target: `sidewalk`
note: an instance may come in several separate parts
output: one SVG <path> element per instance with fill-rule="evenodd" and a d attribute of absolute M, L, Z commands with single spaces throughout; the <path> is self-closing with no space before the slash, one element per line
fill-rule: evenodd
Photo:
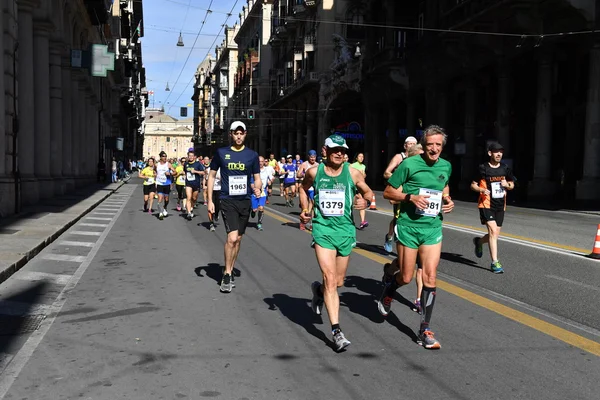
<path fill-rule="evenodd" d="M 0 284 L 22 267 L 45 247 L 51 243 L 83 216 L 122 186 L 122 182 L 106 184 L 97 184 L 82 188 L 70 194 L 40 201 L 39 205 L 24 207 L 20 214 L 4 219 L 0 219 Z"/>

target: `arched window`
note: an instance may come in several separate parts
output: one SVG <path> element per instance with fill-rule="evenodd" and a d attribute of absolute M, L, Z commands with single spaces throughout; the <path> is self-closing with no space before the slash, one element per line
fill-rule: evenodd
<path fill-rule="evenodd" d="M 358 5 L 350 7 L 347 11 L 346 16 L 346 37 L 348 41 L 358 41 L 366 39 L 365 38 L 364 17 L 366 10 L 361 6 Z"/>

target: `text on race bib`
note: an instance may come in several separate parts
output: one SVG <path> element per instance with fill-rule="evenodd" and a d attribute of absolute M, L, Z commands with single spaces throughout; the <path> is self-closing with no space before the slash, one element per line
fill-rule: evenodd
<path fill-rule="evenodd" d="M 492 182 L 491 185 L 491 189 L 492 198 L 496 199 L 500 198 L 504 198 L 505 194 L 505 188 L 501 186 L 501 182 Z"/>
<path fill-rule="evenodd" d="M 319 189 L 319 208 L 323 216 L 343 216 L 345 208 L 345 190 L 329 190 Z"/>
<path fill-rule="evenodd" d="M 195 179 L 195 174 L 194 174 L 191 172 L 187 172 L 186 175 L 188 181 L 194 181 Z"/>
<path fill-rule="evenodd" d="M 427 202 L 428 200 L 428 206 L 424 209 L 416 209 L 415 214 L 419 215 L 431 217 L 435 217 L 439 214 L 441 210 L 442 198 L 442 192 L 436 190 L 421 188 L 419 191 L 419 195 L 428 195 Z"/>
<path fill-rule="evenodd" d="M 151 178 L 147 178 L 146 182 L 148 183 L 146 184 L 154 184 L 155 181 L 153 177 L 149 177 Z"/>
<path fill-rule="evenodd" d="M 229 195 L 245 195 L 248 193 L 247 184 L 247 176 L 229 176 Z"/>

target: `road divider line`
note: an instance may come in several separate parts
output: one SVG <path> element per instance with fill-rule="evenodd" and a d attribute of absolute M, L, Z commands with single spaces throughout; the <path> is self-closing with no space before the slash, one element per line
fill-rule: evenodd
<path fill-rule="evenodd" d="M 437 278 L 437 287 L 464 300 L 494 312 L 507 318 L 559 340 L 600 357 L 600 343 L 586 338 L 582 336 L 530 315 L 499 303 Z M 391 259 L 368 251 L 363 249 L 356 248 L 352 251 L 373 261 L 383 264 L 390 262 Z M 284 218 L 272 212 L 280 213 L 279 211 L 271 209 L 273 212 L 265 210 L 265 214 L 278 220 L 284 222 L 296 222 L 288 217 Z"/>

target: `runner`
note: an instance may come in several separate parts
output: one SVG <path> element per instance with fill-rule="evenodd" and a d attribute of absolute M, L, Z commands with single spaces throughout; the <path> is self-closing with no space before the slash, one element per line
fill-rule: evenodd
<path fill-rule="evenodd" d="M 307 171 L 312 168 L 317 167 L 319 165 L 316 161 L 317 154 L 315 150 L 310 150 L 308 153 L 308 160 L 303 162 L 300 167 L 296 175 L 302 179 L 303 179 Z M 312 215 L 313 210 L 314 206 L 314 187 L 311 186 L 307 191 L 309 199 L 308 204 L 308 213 Z M 308 227 L 302 222 L 299 223 L 300 230 L 304 230 Z M 311 225 L 309 223 L 308 228 L 311 229 Z"/>
<path fill-rule="evenodd" d="M 358 153 L 355 158 L 355 162 L 350 165 L 353 168 L 358 170 L 363 176 L 366 180 L 366 167 L 364 164 L 364 153 Z M 366 220 L 366 211 L 367 210 L 363 209 L 359 211 L 361 222 L 358 228 L 360 230 L 366 228 L 370 224 Z"/>
<path fill-rule="evenodd" d="M 278 163 L 273 153 L 272 152 L 269 156 L 269 161 L 268 159 L 267 165 L 272 168 L 273 172 L 273 178 L 268 186 L 267 200 L 267 204 L 269 204 L 269 199 L 272 195 L 272 187 L 274 180 L 274 178 L 277 172 L 278 168 Z"/>
<path fill-rule="evenodd" d="M 143 187 L 144 199 L 144 212 L 149 212 L 147 213 L 152 214 L 152 205 L 154 200 L 154 196 L 156 191 L 156 186 L 155 179 L 156 177 L 155 162 L 154 158 L 149 158 L 146 167 L 141 170 L 138 174 L 139 178 L 144 179 Z"/>
<path fill-rule="evenodd" d="M 384 192 L 384 198 L 400 202 L 400 212 L 396 227 L 397 249 L 400 270 L 394 276 L 386 272 L 384 289 L 378 302 L 378 310 L 384 316 L 389 315 L 394 294 L 399 287 L 410 283 L 413 277 L 418 252 L 421 259 L 423 271 L 423 284 L 422 299 L 423 309 L 418 337 L 421 345 L 428 349 L 440 349 L 441 345 L 430 329 L 430 322 L 436 294 L 436 275 L 441 253 L 443 235 L 442 230 L 443 213 L 450 213 L 454 206 L 449 194 L 448 184 L 452 169 L 450 163 L 439 157 L 447 140 L 447 135 L 441 127 L 433 125 L 425 129 L 421 141 L 425 151 L 422 155 L 404 160 L 392 175 Z"/>
<path fill-rule="evenodd" d="M 187 202 L 186 200 L 187 219 L 190 220 L 194 217 L 193 210 L 197 200 L 200 188 L 200 183 L 205 172 L 202 164 L 196 158 L 195 153 L 193 148 L 190 148 L 188 152 L 188 160 L 185 165 L 184 169 L 186 174 L 186 192 Z"/>
<path fill-rule="evenodd" d="M 225 268 L 220 287 L 221 292 L 228 293 L 232 291 L 232 274 L 249 217 L 250 211 L 250 195 L 253 191 L 256 196 L 260 196 L 260 189 L 262 185 L 258 157 L 257 153 L 244 146 L 247 133 L 245 123 L 235 120 L 230 127 L 230 138 L 233 144 L 232 146 L 219 148 L 214 156 L 210 165 L 211 169 L 208 182 L 209 191 L 208 196 L 208 208 L 211 213 L 215 213 L 215 205 L 212 198 L 213 187 L 217 171 L 220 167 L 222 187 L 221 188 L 220 203 L 223 219 L 227 234 L 227 239 L 225 245 Z M 249 183 L 253 176 L 255 187 L 252 191 Z"/>
<path fill-rule="evenodd" d="M 489 161 L 479 166 L 478 174 L 471 184 L 471 189 L 479 193 L 478 205 L 481 224 L 486 226 L 489 233 L 480 238 L 473 238 L 473 242 L 475 249 L 475 255 L 480 259 L 483 254 L 482 244 L 488 243 L 491 260 L 491 264 L 490 268 L 493 273 L 499 274 L 504 272 L 503 268 L 498 259 L 498 239 L 503 223 L 506 206 L 506 190 L 513 190 L 515 178 L 511 169 L 505 164 L 501 162 L 503 156 L 504 148 L 498 143 L 490 143 L 488 150 Z"/>
<path fill-rule="evenodd" d="M 202 184 L 203 190 L 203 205 L 207 205 L 207 201 L 208 189 L 207 183 L 209 172 L 210 162 L 210 158 L 207 156 L 205 156 L 202 161 L 203 166 L 206 173 L 203 180 Z"/>
<path fill-rule="evenodd" d="M 284 186 L 284 180 L 286 175 L 285 170 L 284 168 L 286 164 L 286 160 L 285 157 L 281 157 L 280 161 L 278 162 L 278 166 L 277 171 L 279 175 L 280 193 L 280 197 L 282 197 L 285 195 Z"/>
<path fill-rule="evenodd" d="M 272 185 L 275 179 L 276 173 L 275 168 L 270 165 L 270 161 L 268 160 L 264 160 L 261 164 L 261 168 L 262 168 L 264 164 L 265 171 L 266 169 L 265 174 L 270 177 L 267 184 L 266 197 L 266 204 L 269 204 L 269 198 L 271 195 L 272 189 Z"/>
<path fill-rule="evenodd" d="M 296 176 L 297 166 L 293 163 L 293 159 L 292 155 L 288 155 L 286 159 L 287 163 L 284 165 L 283 170 L 285 172 L 284 185 L 284 191 L 286 202 L 286 207 L 293 207 L 294 199 L 296 195 Z"/>
<path fill-rule="evenodd" d="M 256 196 L 253 192 L 251 199 L 252 207 L 251 218 L 254 218 L 258 210 L 258 221 L 256 226 L 257 230 L 261 231 L 263 230 L 262 225 L 263 215 L 267 197 L 266 192 L 267 184 L 273 180 L 272 170 L 268 165 L 266 160 L 261 156 L 259 156 L 260 174 L 261 181 L 262 187 L 260 187 L 260 195 Z M 253 189 L 256 188 L 256 184 L 252 183 Z"/>
<path fill-rule="evenodd" d="M 361 173 L 343 162 L 343 156 L 349 148 L 341 135 L 330 135 L 325 142 L 327 158 L 326 162 L 306 171 L 300 191 L 300 201 L 302 205 L 301 221 L 306 224 L 313 218 L 309 210 L 309 201 L 308 190 L 314 185 L 316 206 L 314 219 L 313 244 L 323 279 L 322 283 L 316 281 L 312 283 L 312 310 L 319 315 L 324 301 L 331 325 L 334 344 L 336 351 L 340 351 L 350 345 L 350 341 L 345 338 L 339 323 L 339 299 L 338 290 L 343 284 L 349 262 L 349 256 L 356 244 L 356 229 L 354 225 L 352 207 L 359 210 L 368 207 L 373 194 L 365 182 Z"/>
<path fill-rule="evenodd" d="M 385 180 L 388 180 L 396 169 L 402 162 L 402 161 L 408 157 L 407 153 L 410 148 L 417 144 L 416 137 L 410 136 L 405 139 L 404 146 L 405 151 L 397 154 L 391 159 L 383 175 Z M 399 207 L 394 204 L 393 211 L 393 217 L 389 224 L 388 232 L 384 239 L 384 250 L 389 253 L 393 252 L 394 236 L 394 231 L 399 213 Z"/>
<path fill-rule="evenodd" d="M 175 168 L 176 178 L 176 188 L 178 197 L 177 204 L 177 211 L 181 212 L 182 208 L 182 201 L 183 203 L 183 208 L 185 208 L 185 179 L 184 164 L 187 159 L 183 156 Z"/>
<path fill-rule="evenodd" d="M 296 154 L 295 158 L 293 162 L 297 169 L 296 171 L 298 171 L 303 163 L 304 162 L 299 154 Z M 302 181 L 302 178 L 296 175 L 296 193 L 299 193 L 299 188 Z"/>
<path fill-rule="evenodd" d="M 215 208 L 213 213 L 207 206 L 207 210 L 210 224 L 209 228 L 211 232 L 215 232 L 216 228 L 215 228 L 218 222 L 218 218 L 220 209 L 220 201 L 221 181 L 220 168 L 216 173 L 213 186 L 212 197 L 212 201 Z M 208 186 L 208 181 L 206 183 Z"/>
<path fill-rule="evenodd" d="M 167 160 L 167 154 L 162 150 L 159 155 L 160 159 L 156 166 L 156 176 L 158 199 L 158 219 L 163 220 L 168 214 L 167 210 L 171 188 L 172 174 L 175 172 L 171 165 Z M 164 207 L 163 203 L 164 200 Z"/>

